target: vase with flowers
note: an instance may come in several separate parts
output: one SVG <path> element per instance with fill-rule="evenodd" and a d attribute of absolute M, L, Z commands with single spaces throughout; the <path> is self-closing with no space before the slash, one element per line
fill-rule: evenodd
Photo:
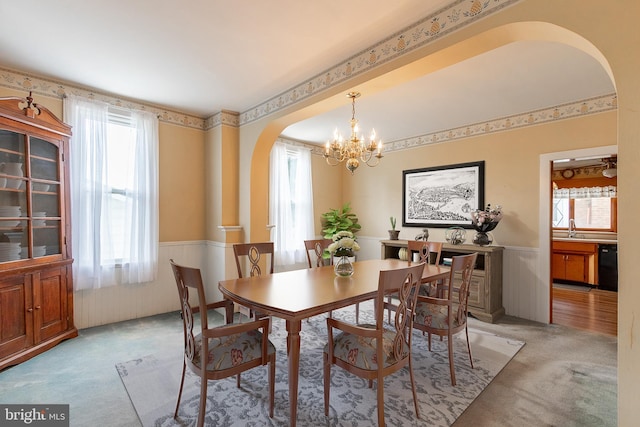
<path fill-rule="evenodd" d="M 501 206 L 498 205 L 493 209 L 489 203 L 484 210 L 480 209 L 471 212 L 472 226 L 477 232 L 473 239 L 473 243 L 482 246 L 490 245 L 493 240 L 489 232 L 495 229 L 503 216 Z"/>
<path fill-rule="evenodd" d="M 349 231 L 340 231 L 332 236 L 333 242 L 328 246 L 323 255 L 324 258 L 332 256 L 334 257 L 334 270 L 337 276 L 348 277 L 353 275 L 354 270 L 352 262 L 355 252 L 359 250 L 360 248 L 353 233 Z"/>

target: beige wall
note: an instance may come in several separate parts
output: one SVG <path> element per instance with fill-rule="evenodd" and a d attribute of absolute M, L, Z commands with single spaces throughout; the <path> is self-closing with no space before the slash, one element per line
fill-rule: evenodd
<path fill-rule="evenodd" d="M 159 184 L 160 198 L 159 202 L 160 242 L 199 240 L 205 239 L 205 181 L 204 132 L 195 129 L 160 123 L 159 130 L 160 139 L 159 170 L 160 175 Z"/>
<path fill-rule="evenodd" d="M 194 129 L 160 122 L 159 128 L 159 232 L 160 242 L 203 240 L 205 236 L 205 215 L 204 202 L 205 198 L 204 183 L 204 132 Z M 45 97 L 34 94 L 34 102 L 39 103 L 47 108 L 62 119 L 62 100 L 58 98 Z M 23 98 L 29 95 L 27 91 L 21 91 L 0 87 L 0 97 L 15 96 Z"/>
<path fill-rule="evenodd" d="M 349 200 L 363 227 L 361 234 L 368 236 L 385 236 L 389 227 L 389 216 L 402 217 L 402 171 L 406 170 L 468 162 L 485 161 L 485 202 L 502 206 L 505 215 L 499 227 L 493 233 L 496 244 L 512 246 L 537 247 L 542 230 L 538 230 L 539 161 L 540 154 L 606 145 L 615 145 L 616 135 L 617 115 L 614 111 L 537 126 L 528 127 L 414 149 L 388 153 L 376 168 L 360 167 L 353 176 L 345 176 L 344 181 L 349 184 Z M 401 228 L 401 236 L 412 238 L 420 232 L 420 227 Z M 430 234 L 435 239 L 444 240 L 444 229 L 431 229 Z"/>

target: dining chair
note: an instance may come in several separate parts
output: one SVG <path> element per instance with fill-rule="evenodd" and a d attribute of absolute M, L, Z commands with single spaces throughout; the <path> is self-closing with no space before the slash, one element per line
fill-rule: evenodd
<path fill-rule="evenodd" d="M 332 243 L 332 239 L 312 239 L 310 240 L 304 240 L 305 250 L 309 268 L 320 267 L 327 265 L 325 261 L 329 264 L 331 264 L 331 256 L 327 261 L 322 257 L 324 250 Z"/>
<path fill-rule="evenodd" d="M 407 245 L 409 259 L 412 260 L 413 253 L 419 253 L 419 263 L 425 262 L 425 263 L 430 264 L 439 265 L 440 261 L 443 244 L 442 242 L 428 241 L 417 241 L 408 241 L 408 247 Z M 437 282 L 433 282 L 431 283 L 422 284 L 420 291 L 424 293 L 431 294 L 437 290 Z"/>
<path fill-rule="evenodd" d="M 174 418 L 177 418 L 187 367 L 200 377 L 200 399 L 197 426 L 203 426 L 206 408 L 208 380 L 220 380 L 237 374 L 237 387 L 240 388 L 241 372 L 263 365 L 269 365 L 268 383 L 269 393 L 269 417 L 273 418 L 276 350 L 269 338 L 269 319 L 264 319 L 233 325 L 233 304 L 229 299 L 207 304 L 200 269 L 178 265 L 171 259 L 170 261 L 177 285 L 183 322 L 184 352 L 182 374 Z M 207 310 L 217 308 L 225 308 L 226 325 L 209 328 Z M 197 305 L 193 308 L 189 297 L 190 289 L 197 294 Z M 200 318 L 200 334 L 194 326 L 194 315 L 198 311 Z"/>
<path fill-rule="evenodd" d="M 443 244 L 442 242 L 434 242 L 410 240 L 407 243 L 407 251 L 409 263 L 413 262 L 413 254 L 416 253 L 419 255 L 418 263 L 434 264 L 438 265 L 440 262 L 441 253 Z M 426 294 L 430 294 L 443 285 L 441 283 L 435 283 L 435 287 L 433 283 L 423 283 L 419 289 L 419 293 Z M 393 295 L 389 295 L 387 298 L 388 306 L 388 322 L 391 323 L 391 312 L 393 308 Z"/>
<path fill-rule="evenodd" d="M 323 259 L 323 253 L 333 241 L 330 239 L 313 239 L 309 240 L 304 240 L 305 250 L 309 268 L 316 268 L 332 264 L 332 256 L 327 259 Z M 329 311 L 328 316 L 332 318 L 332 311 Z M 308 317 L 307 322 L 311 321 Z"/>
<path fill-rule="evenodd" d="M 325 261 L 322 257 L 324 250 L 334 241 L 330 239 L 313 239 L 304 241 L 309 268 L 320 267 L 325 265 Z M 356 323 L 359 323 L 359 303 L 355 303 L 355 313 Z M 333 263 L 333 257 L 330 257 L 328 262 L 331 266 Z M 331 311 L 327 314 L 332 318 L 332 313 Z"/>
<path fill-rule="evenodd" d="M 450 372 L 452 385 L 456 385 L 454 362 L 453 336 L 464 330 L 465 332 L 470 363 L 473 369 L 473 362 L 469 340 L 467 323 L 469 290 L 473 271 L 476 263 L 477 253 L 452 257 L 452 261 L 448 284 L 443 291 L 445 295 L 437 296 L 418 295 L 415 310 L 414 328 L 428 333 L 428 348 L 431 352 L 431 334 L 447 338 Z"/>
<path fill-rule="evenodd" d="M 259 242 L 257 243 L 238 243 L 233 245 L 235 261 L 239 278 L 247 277 L 259 276 L 263 274 L 273 274 L 274 270 L 274 242 Z M 256 313 L 251 310 L 241 306 L 240 311 L 248 317 L 253 318 L 266 317 L 266 315 L 260 313 Z M 246 276 L 244 273 L 243 265 L 247 270 Z"/>
<path fill-rule="evenodd" d="M 328 341 L 324 348 L 324 393 L 325 417 L 329 412 L 331 373 L 331 365 L 336 365 L 355 375 L 368 380 L 370 389 L 375 379 L 377 383 L 377 403 L 378 425 L 384 427 L 384 378 L 408 365 L 416 415 L 420 419 L 416 393 L 411 354 L 412 332 L 415 304 L 424 268 L 424 264 L 416 264 L 400 269 L 380 271 L 377 296 L 374 302 L 376 306 L 375 315 L 375 325 L 358 325 L 327 317 Z M 392 328 L 385 326 L 383 309 L 386 304 L 385 297 L 390 293 L 397 293 L 399 300 Z"/>

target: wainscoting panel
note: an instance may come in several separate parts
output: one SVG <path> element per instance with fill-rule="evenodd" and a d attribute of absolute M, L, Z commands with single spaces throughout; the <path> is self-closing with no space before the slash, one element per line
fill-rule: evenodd
<path fill-rule="evenodd" d="M 205 241 L 190 241 L 188 242 L 178 242 L 160 243 L 159 248 L 158 278 L 152 282 L 137 284 L 112 286 L 94 290 L 83 290 L 74 292 L 74 314 L 76 327 L 80 329 L 163 313 L 180 309 L 174 277 L 168 260 L 172 259 L 181 264 L 202 268 L 206 264 L 210 270 L 209 263 L 205 263 Z M 208 271 L 203 272 L 204 279 L 212 274 Z M 217 291 L 217 280 L 214 287 Z"/>
<path fill-rule="evenodd" d="M 538 248 L 516 247 L 505 247 L 503 263 L 503 304 L 508 315 L 545 323 L 549 323 L 549 310 L 550 286 L 548 278 L 540 277 L 541 265 Z"/>
<path fill-rule="evenodd" d="M 208 301 L 214 301 L 223 298 L 218 289 L 218 281 L 237 276 L 231 245 L 219 242 L 190 241 L 161 243 L 159 247 L 159 266 L 157 281 L 142 284 L 114 286 L 95 290 L 76 291 L 74 295 L 75 325 L 80 329 L 179 310 L 179 306 L 173 274 L 168 260 L 173 259 L 180 264 L 201 268 L 206 287 Z M 547 278 L 539 277 L 540 265 L 539 252 L 537 248 L 505 247 L 503 263 L 503 304 L 508 315 L 546 323 L 549 323 L 549 286 Z M 380 258 L 380 242 L 383 238 L 361 236 L 357 239 L 362 249 L 357 253 L 358 260 L 375 259 Z"/>

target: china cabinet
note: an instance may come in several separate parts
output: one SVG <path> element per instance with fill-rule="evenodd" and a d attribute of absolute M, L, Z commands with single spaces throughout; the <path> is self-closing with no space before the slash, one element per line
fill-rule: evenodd
<path fill-rule="evenodd" d="M 77 334 L 73 319 L 73 292 L 71 266 L 69 180 L 69 171 L 67 163 L 68 143 L 72 130 L 48 110 L 34 103 L 30 95 L 27 99 L 15 98 L 0 98 L 0 369 L 22 362 Z"/>
<path fill-rule="evenodd" d="M 468 309 L 471 314 L 480 320 L 493 323 L 500 317 L 506 313 L 502 303 L 502 284 L 503 246 L 483 246 L 463 244 L 455 245 L 444 243 L 441 253 L 440 263 L 445 265 L 452 256 L 474 253 L 478 254 L 475 268 L 473 272 L 469 292 Z M 381 258 L 400 258 L 399 254 L 401 249 L 407 247 L 407 240 L 382 240 L 381 245 Z"/>

